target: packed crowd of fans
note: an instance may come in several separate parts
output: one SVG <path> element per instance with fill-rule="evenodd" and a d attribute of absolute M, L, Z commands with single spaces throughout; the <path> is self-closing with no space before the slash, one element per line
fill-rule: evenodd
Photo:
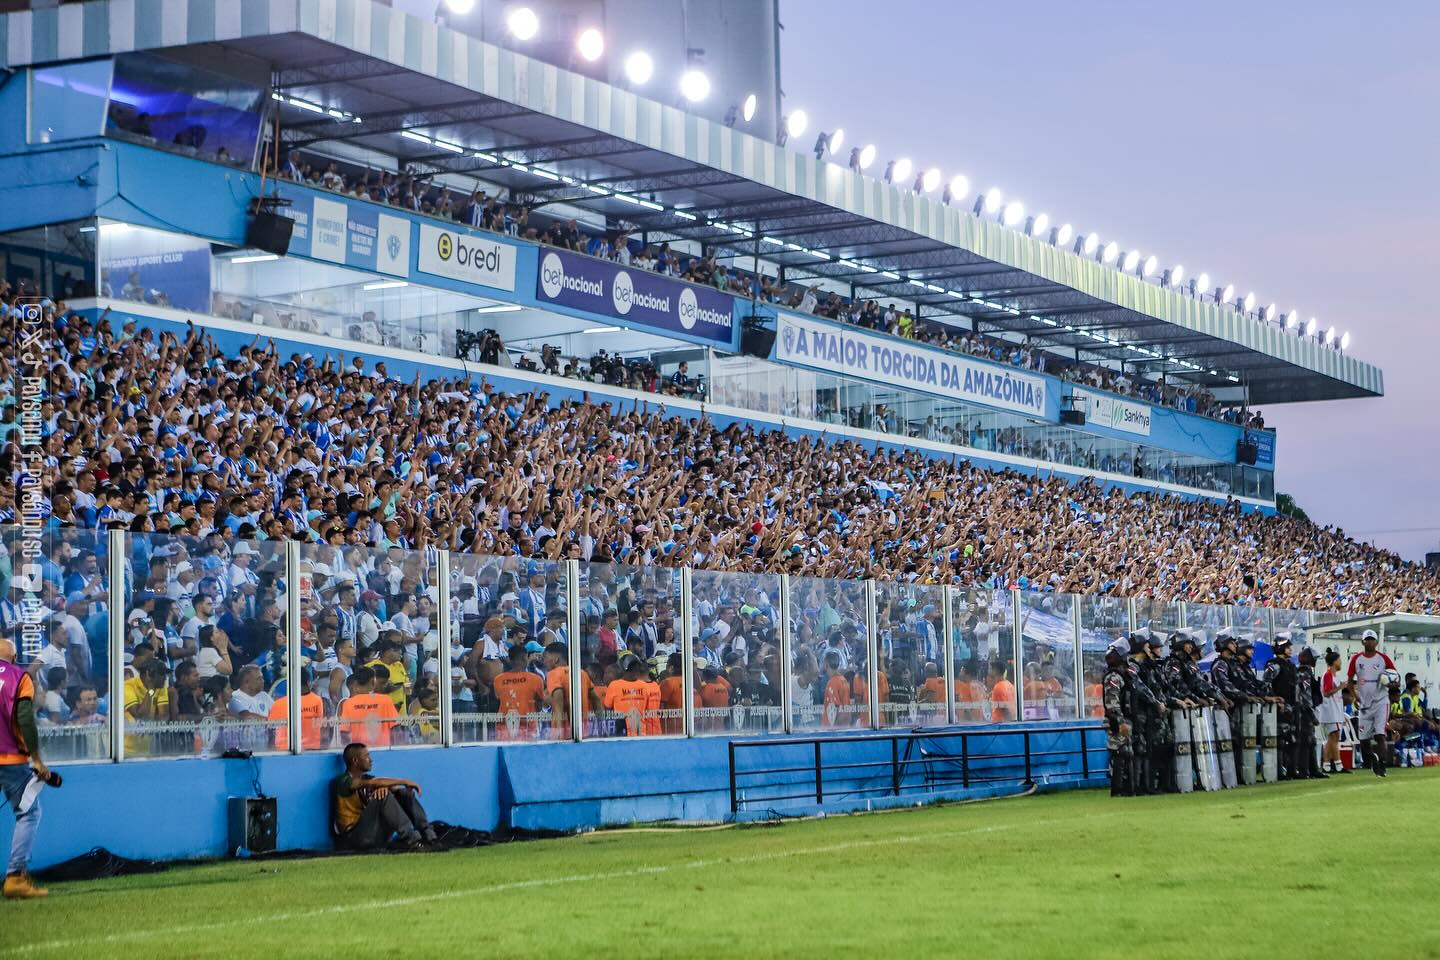
<path fill-rule="evenodd" d="M 1265 426 L 1260 414 L 1220 402 L 1204 387 L 1135 378 L 1098 366 L 1065 360 L 1027 341 L 1018 343 L 916 318 L 907 306 L 873 300 L 852 300 L 837 294 L 720 264 L 714 256 L 694 256 L 673 250 L 668 242 L 647 245 L 623 229 L 596 235 L 584 231 L 574 219 L 532 222 L 528 206 L 494 197 L 477 187 L 468 195 L 413 173 L 354 168 L 292 151 L 278 174 L 282 178 L 464 224 L 570 250 L 710 286 L 740 296 L 936 346 L 940 348 L 1040 372 L 1162 406 L 1259 429 Z M 636 376 L 638 388 L 667 393 L 663 383 L 643 384 L 644 376 Z"/>
<path fill-rule="evenodd" d="M 893 593 L 880 617 L 879 703 L 907 712 L 934 710 L 940 615 L 930 585 L 957 584 L 981 613 L 990 589 L 1022 589 L 1030 599 L 1070 593 L 1330 610 L 1434 612 L 1440 584 L 1434 573 L 1325 527 L 1209 501 L 1188 501 L 1003 472 L 823 437 L 817 441 L 669 416 L 662 405 L 626 407 L 498 393 L 484 381 L 399 381 L 358 358 L 283 357 L 259 340 L 228 357 L 198 328 L 181 335 L 87 320 L 52 303 L 44 435 L 47 474 L 46 647 L 32 660 L 53 723 L 92 725 L 105 709 L 104 530 L 130 530 L 127 712 L 154 721 L 210 714 L 260 725 L 262 739 L 283 696 L 283 540 L 306 541 L 305 684 L 329 707 L 331 737 L 345 736 L 338 705 L 350 695 L 392 700 L 396 717 L 352 716 L 348 722 L 396 724 L 396 739 L 434 737 L 433 712 L 446 679 L 464 711 L 552 718 L 475 729 L 474 738 L 557 735 L 555 687 L 545 688 L 566 647 L 559 560 L 584 560 L 581 650 L 598 734 L 634 732 L 625 716 L 656 689 L 671 705 L 686 662 L 675 644 L 676 566 L 698 570 L 693 667 L 701 706 L 776 704 L 776 572 L 795 575 L 795 705 L 816 723 L 847 723 L 867 711 L 865 636 L 857 580 L 875 577 Z M 1048 676 L 1045 656 L 1017 665 L 1000 632 L 1007 607 L 994 615 L 957 617 L 967 702 L 979 713 L 1002 709 L 1015 682 L 1046 696 L 1064 694 L 1065 667 Z M 462 656 L 443 678 L 433 658 L 438 549 L 453 550 Z M 16 504 L 20 469 L 16 433 L 7 430 L 1 455 L 4 503 Z M 16 410 L 14 357 L 2 359 L 0 407 L 12 427 Z M 15 633 L 22 613 L 9 569 L 0 628 Z M 3 288 L 4 336 L 19 338 L 15 291 Z M 658 706 L 661 729 L 675 717 Z"/>

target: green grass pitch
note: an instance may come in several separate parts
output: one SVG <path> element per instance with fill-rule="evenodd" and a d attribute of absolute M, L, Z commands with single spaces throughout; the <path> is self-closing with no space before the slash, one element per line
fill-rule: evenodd
<path fill-rule="evenodd" d="M 977 803 L 712 830 L 614 831 L 450 853 L 216 863 L 134 878 L 54 886 L 46 901 L 0 904 L 0 957 L 405 957 L 414 960 L 468 957 L 982 957 L 1248 957 L 1440 957 L 1440 924 L 1433 923 L 1433 865 L 1440 861 L 1440 770 L 1398 770 L 1381 782 L 1370 773 L 1212 794 L 1115 800 L 1102 791 L 1074 791 Z"/>

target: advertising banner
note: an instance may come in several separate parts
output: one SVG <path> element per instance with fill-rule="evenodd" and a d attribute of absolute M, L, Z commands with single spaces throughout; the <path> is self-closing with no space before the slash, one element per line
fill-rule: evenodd
<path fill-rule="evenodd" d="M 628 326 L 687 336 L 729 347 L 734 344 L 734 297 L 719 291 L 680 281 L 654 272 L 636 269 L 560 250 L 546 250 L 541 254 L 536 299 L 619 320 Z"/>
<path fill-rule="evenodd" d="M 467 234 L 427 224 L 420 224 L 418 271 L 455 280 L 508 291 L 515 290 L 516 248 L 497 239 Z"/>
<path fill-rule="evenodd" d="M 1143 436 L 1151 435 L 1152 413 L 1150 405 L 1125 400 L 1114 396 L 1076 389 L 1075 394 L 1086 401 L 1086 414 L 1087 424 Z"/>
<path fill-rule="evenodd" d="M 411 223 L 408 219 L 383 213 L 371 204 L 305 195 L 292 197 L 292 203 L 281 211 L 294 222 L 289 249 L 290 253 L 366 270 L 372 270 L 406 278 L 410 277 Z"/>
<path fill-rule="evenodd" d="M 986 405 L 1053 422 L 1058 418 L 1047 412 L 1046 380 L 1040 376 L 925 347 L 902 340 L 870 334 L 783 312 L 777 314 L 777 334 L 773 358 L 778 361 L 844 375 L 946 398 Z"/>
<path fill-rule="evenodd" d="M 309 235 L 310 241 L 309 255 L 314 258 L 340 264 L 346 264 L 348 206 L 345 202 L 316 197 L 312 204 Z"/>

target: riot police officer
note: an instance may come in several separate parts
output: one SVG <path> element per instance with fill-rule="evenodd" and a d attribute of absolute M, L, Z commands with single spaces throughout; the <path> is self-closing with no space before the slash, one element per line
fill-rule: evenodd
<path fill-rule="evenodd" d="M 1283 781 L 1300 777 L 1295 762 L 1295 740 L 1297 713 L 1296 668 L 1290 659 L 1291 642 L 1288 634 L 1277 634 L 1272 645 L 1274 654 L 1264 670 L 1263 678 L 1272 695 L 1280 699 L 1278 726 L 1279 779 Z"/>
<path fill-rule="evenodd" d="M 1150 749 L 1150 774 L 1158 792 L 1177 793 L 1174 757 L 1175 740 L 1170 711 L 1180 707 L 1182 699 L 1177 688 L 1172 687 L 1166 674 L 1164 642 L 1160 635 L 1152 631 L 1145 631 L 1147 648 L 1146 657 L 1141 666 L 1141 678 L 1160 701 L 1164 708 L 1153 719 L 1147 733 Z"/>
<path fill-rule="evenodd" d="M 1231 735 L 1229 748 L 1239 764 L 1245 757 L 1242 723 L 1243 705 L 1249 702 L 1250 698 L 1239 676 L 1235 659 L 1236 640 L 1226 632 L 1220 632 L 1215 641 L 1216 658 L 1211 665 L 1210 681 L 1222 697 L 1221 706 L 1227 713 Z M 1253 753 L 1250 759 L 1253 765 Z"/>
<path fill-rule="evenodd" d="M 1132 718 L 1132 748 L 1133 782 L 1136 795 L 1145 795 L 1158 792 L 1157 772 L 1152 768 L 1154 744 L 1160 735 L 1156 728 L 1156 721 L 1163 718 L 1166 712 L 1165 702 L 1145 681 L 1141 671 L 1142 665 L 1148 661 L 1148 637 L 1138 631 L 1131 635 L 1129 643 L 1130 654 L 1126 662 L 1134 710 Z"/>
<path fill-rule="evenodd" d="M 1296 671 L 1295 768 L 1297 778 L 1325 779 L 1329 776 L 1320 770 L 1316 754 L 1316 726 L 1318 718 L 1318 708 L 1321 698 L 1317 679 L 1314 674 L 1316 659 L 1315 651 L 1308 645 L 1302 648 L 1298 656 L 1299 665 Z"/>
<path fill-rule="evenodd" d="M 1107 743 L 1111 773 L 1111 796 L 1134 796 L 1132 752 L 1133 748 L 1132 735 L 1133 730 L 1129 676 L 1120 646 L 1125 641 L 1116 641 L 1106 651 L 1106 671 L 1102 680 L 1102 697 L 1107 733 Z"/>

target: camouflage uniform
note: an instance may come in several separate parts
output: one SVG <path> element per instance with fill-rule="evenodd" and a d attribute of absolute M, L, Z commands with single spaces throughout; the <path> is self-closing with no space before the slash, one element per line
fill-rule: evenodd
<path fill-rule="evenodd" d="M 1302 650 L 1296 676 L 1295 748 L 1294 769 L 1296 778 L 1323 778 L 1316 756 L 1316 737 L 1317 709 L 1321 698 L 1314 672 L 1314 651 L 1307 647 Z"/>
<path fill-rule="evenodd" d="M 1150 656 L 1140 664 L 1141 679 L 1165 709 L 1148 715 L 1145 722 L 1147 743 L 1149 747 L 1149 766 L 1150 784 L 1155 792 L 1177 792 L 1174 757 L 1175 741 L 1170 719 L 1170 710 L 1177 708 L 1182 697 L 1170 683 L 1164 663 L 1159 656 L 1159 641 L 1152 639 L 1150 643 Z"/>
<path fill-rule="evenodd" d="M 1155 720 L 1165 713 L 1165 701 L 1149 687 L 1142 676 L 1141 667 L 1143 654 L 1137 650 L 1124 662 L 1132 693 L 1132 761 L 1134 790 L 1137 795 L 1156 793 L 1158 789 L 1152 768 L 1152 752 L 1155 740 L 1159 735 L 1155 728 Z"/>
<path fill-rule="evenodd" d="M 1132 756 L 1133 752 L 1132 729 L 1131 692 L 1128 673 L 1118 655 L 1107 656 L 1107 669 L 1102 680 L 1102 694 L 1111 772 L 1111 796 L 1134 796 Z"/>
<path fill-rule="evenodd" d="M 1278 728 L 1279 779 L 1283 781 L 1304 775 L 1297 772 L 1295 751 L 1297 720 L 1297 673 L 1294 665 L 1289 658 L 1289 644 L 1287 640 L 1284 644 L 1277 643 L 1274 657 L 1265 667 L 1263 680 L 1271 695 L 1280 697 L 1283 701 L 1279 709 Z"/>
<path fill-rule="evenodd" d="M 1239 675 L 1240 669 L 1235 660 L 1220 655 L 1213 661 L 1210 673 L 1210 682 L 1224 699 L 1231 702 L 1231 708 L 1226 712 L 1230 722 L 1231 742 L 1225 747 L 1236 758 L 1237 770 L 1244 757 L 1243 716 L 1243 705 L 1249 702 L 1250 698 Z"/>

